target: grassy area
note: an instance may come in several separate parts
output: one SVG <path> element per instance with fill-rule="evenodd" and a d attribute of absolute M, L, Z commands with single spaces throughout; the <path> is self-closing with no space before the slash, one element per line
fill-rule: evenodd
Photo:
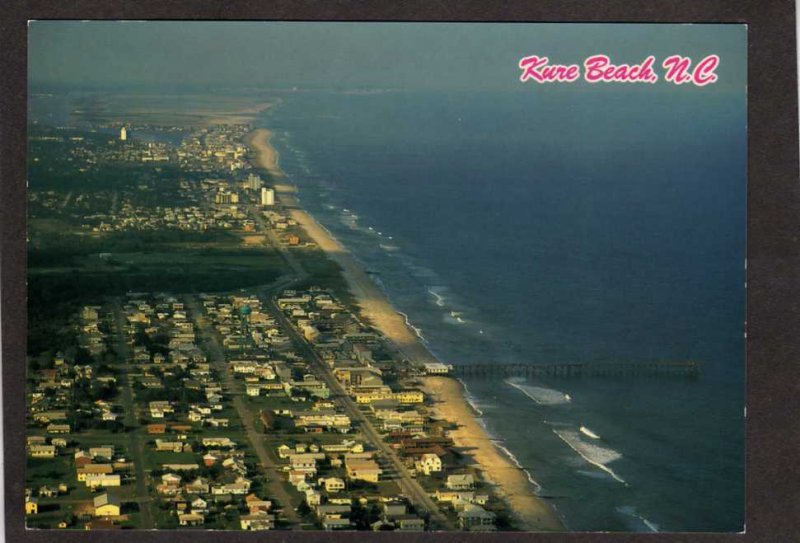
<path fill-rule="evenodd" d="M 338 299 L 347 305 L 355 306 L 355 298 L 351 293 L 344 277 L 340 266 L 319 249 L 297 249 L 292 253 L 309 275 L 310 279 L 297 285 L 297 289 L 301 290 L 310 286 L 318 286 L 331 290 Z"/>

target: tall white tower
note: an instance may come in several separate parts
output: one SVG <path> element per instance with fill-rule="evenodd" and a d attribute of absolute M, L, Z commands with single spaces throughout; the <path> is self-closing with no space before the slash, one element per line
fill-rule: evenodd
<path fill-rule="evenodd" d="M 120 131 L 120 140 L 122 141 L 126 141 L 127 137 L 127 131 L 125 127 L 123 126 Z"/>
<path fill-rule="evenodd" d="M 273 206 L 275 203 L 275 195 L 274 190 L 270 188 L 262 187 L 261 192 L 261 198 L 260 198 L 262 206 Z"/>

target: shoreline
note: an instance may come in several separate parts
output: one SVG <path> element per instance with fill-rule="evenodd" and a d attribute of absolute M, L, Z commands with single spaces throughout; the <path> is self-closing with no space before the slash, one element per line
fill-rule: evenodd
<path fill-rule="evenodd" d="M 458 422 L 458 427 L 449 433 L 458 448 L 469 449 L 468 455 L 475 461 L 483 479 L 492 485 L 496 494 L 506 502 L 520 529 L 527 531 L 564 531 L 565 527 L 551 506 L 536 494 L 527 474 L 517 466 L 494 443 L 492 439 L 479 423 L 473 409 L 466 400 L 462 383 L 451 377 L 424 377 L 422 390 L 436 400 L 433 409 L 437 418 Z M 288 183 L 273 183 L 278 199 L 319 248 L 342 268 L 344 277 L 364 317 L 390 341 L 408 359 L 419 365 L 439 361 L 428 349 L 408 324 L 406 318 L 393 307 L 384 293 L 367 274 L 352 254 L 307 212 L 298 207 L 295 187 Z M 248 137 L 247 144 L 255 151 L 257 164 L 268 171 L 275 180 L 286 179 L 285 173 L 278 168 L 278 152 L 270 145 L 271 131 L 262 128 L 254 130 Z"/>
<path fill-rule="evenodd" d="M 528 474 L 521 468 L 513 463 L 506 453 L 500 450 L 495 441 L 478 421 L 474 408 L 466 399 L 464 385 L 455 378 L 430 376 L 423 378 L 423 390 L 435 400 L 433 408 L 437 418 L 452 422 L 457 421 L 457 428 L 448 433 L 459 449 L 465 449 L 475 462 L 483 480 L 492 486 L 494 493 L 509 505 L 509 511 L 516 521 L 519 528 L 526 531 L 565 531 L 565 526 L 552 507 L 536 494 Z"/>

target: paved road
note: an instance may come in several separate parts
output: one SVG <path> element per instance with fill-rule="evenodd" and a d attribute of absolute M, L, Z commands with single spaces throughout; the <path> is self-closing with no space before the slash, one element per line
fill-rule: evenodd
<path fill-rule="evenodd" d="M 387 445 L 368 419 L 367 420 L 338 381 L 334 377 L 314 349 L 295 329 L 274 301 L 274 295 L 292 284 L 309 277 L 305 270 L 289 249 L 283 246 L 257 206 L 251 205 L 249 209 L 250 214 L 266 234 L 270 241 L 292 270 L 296 276 L 294 280 L 280 286 L 276 285 L 264 291 L 264 295 L 268 298 L 267 308 L 294 340 L 296 344 L 304 350 L 307 357 L 317 368 L 319 373 L 334 393 L 338 395 L 339 402 L 353 421 L 359 424 L 366 437 L 383 455 L 391 464 L 392 469 L 398 476 L 396 480 L 401 490 L 411 501 L 420 512 L 427 512 L 430 516 L 429 523 L 431 529 L 453 529 L 452 524 L 410 473 L 394 451 Z"/>
<path fill-rule="evenodd" d="M 282 484 L 282 475 L 268 453 L 262 436 L 255 427 L 255 415 L 243 399 L 242 382 L 236 379 L 230 371 L 220 344 L 217 333 L 213 328 L 209 320 L 204 314 L 196 298 L 186 295 L 185 300 L 192 317 L 204 339 L 203 345 L 209 359 L 224 381 L 225 391 L 232 396 L 232 402 L 243 424 L 247 436 L 259 460 L 262 470 L 266 477 L 270 497 L 276 498 L 283 508 L 282 515 L 285 520 L 291 523 L 293 529 L 300 529 L 299 523 L 301 519 L 293 507 L 293 501 Z"/>
<path fill-rule="evenodd" d="M 135 429 L 139 424 L 136 415 L 134 396 L 130 375 L 132 368 L 125 330 L 125 319 L 120 300 L 114 299 L 112 309 L 114 318 L 117 356 L 124 358 L 126 369 L 124 374 L 125 386 L 122 391 L 125 408 L 125 425 Z M 128 431 L 130 453 L 133 455 L 136 480 L 136 495 L 135 500 L 139 505 L 141 524 L 140 528 L 147 529 L 155 528 L 151 507 L 151 499 L 147 485 L 146 474 L 144 468 L 144 448 L 137 431 Z"/>
<path fill-rule="evenodd" d="M 446 517 L 427 493 L 411 475 L 394 450 L 386 444 L 372 424 L 358 408 L 339 382 L 335 378 L 316 351 L 299 333 L 280 309 L 274 299 L 270 297 L 267 307 L 273 315 L 294 340 L 295 344 L 303 350 L 305 355 L 317 369 L 319 374 L 334 394 L 338 402 L 345 410 L 351 420 L 358 423 L 361 430 L 372 445 L 376 447 L 391 464 L 398 476 L 396 480 L 401 490 L 409 499 L 419 512 L 426 512 L 430 515 L 429 524 L 430 529 L 454 529 L 451 521 Z"/>
<path fill-rule="evenodd" d="M 260 231 L 265 234 L 273 246 L 291 269 L 295 276 L 296 282 L 308 278 L 308 274 L 289 249 L 281 243 L 273 228 L 268 223 L 264 217 L 261 209 L 255 205 L 250 205 L 247 209 L 251 217 L 257 222 L 260 227 Z"/>

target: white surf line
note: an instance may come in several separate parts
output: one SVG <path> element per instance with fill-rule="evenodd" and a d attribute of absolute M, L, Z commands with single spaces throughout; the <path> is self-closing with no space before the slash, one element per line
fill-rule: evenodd
<path fill-rule="evenodd" d="M 562 439 L 567 445 L 587 462 L 592 465 L 598 468 L 607 473 L 619 482 L 627 486 L 627 483 L 612 470 L 602 463 L 598 462 L 592 460 L 586 456 L 563 436 L 559 431 L 553 429 L 552 431 Z"/>

